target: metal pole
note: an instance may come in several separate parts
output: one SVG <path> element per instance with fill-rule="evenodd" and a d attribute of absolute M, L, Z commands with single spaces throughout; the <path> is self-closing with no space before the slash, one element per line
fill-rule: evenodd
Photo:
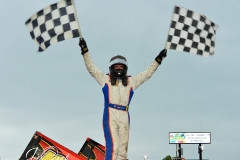
<path fill-rule="evenodd" d="M 202 151 L 201 142 L 198 147 L 199 159 L 200 160 L 202 160 Z"/>
<path fill-rule="evenodd" d="M 176 156 L 177 158 L 177 154 L 178 148 L 176 143 L 176 145 Z"/>
<path fill-rule="evenodd" d="M 181 144 L 178 144 L 178 157 L 181 158 Z"/>

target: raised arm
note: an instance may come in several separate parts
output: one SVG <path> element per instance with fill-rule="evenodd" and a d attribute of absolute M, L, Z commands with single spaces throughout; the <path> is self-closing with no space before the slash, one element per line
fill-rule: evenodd
<path fill-rule="evenodd" d="M 150 78 L 157 69 L 159 65 L 160 65 L 162 61 L 167 55 L 167 50 L 165 49 L 163 49 L 155 59 L 147 68 L 146 70 L 142 72 L 137 75 L 132 77 L 133 90 L 137 89 L 138 87 Z"/>
<path fill-rule="evenodd" d="M 104 79 L 106 75 L 104 75 L 100 69 L 94 64 L 91 58 L 88 48 L 84 39 L 82 38 L 80 38 L 79 45 L 81 48 L 82 53 L 86 67 L 88 71 L 97 82 L 102 86 L 104 86 L 104 81 L 105 83 Z"/>

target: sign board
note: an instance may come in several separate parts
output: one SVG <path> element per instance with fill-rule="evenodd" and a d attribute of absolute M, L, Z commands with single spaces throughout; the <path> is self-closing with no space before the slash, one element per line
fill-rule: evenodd
<path fill-rule="evenodd" d="M 169 132 L 169 144 L 201 144 L 199 143 L 204 144 L 211 144 L 211 133 L 209 132 Z"/>

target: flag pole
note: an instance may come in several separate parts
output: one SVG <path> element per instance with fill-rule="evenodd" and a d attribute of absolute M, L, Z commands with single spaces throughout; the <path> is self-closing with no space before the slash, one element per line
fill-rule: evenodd
<path fill-rule="evenodd" d="M 82 37 L 82 33 L 81 32 L 80 25 L 77 12 L 74 0 L 72 0 L 75 11 L 75 16 L 77 20 L 78 24 L 79 35 L 81 39 Z"/>

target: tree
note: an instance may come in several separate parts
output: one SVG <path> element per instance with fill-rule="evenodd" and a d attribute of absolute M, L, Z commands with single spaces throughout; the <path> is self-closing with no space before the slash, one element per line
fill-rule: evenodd
<path fill-rule="evenodd" d="M 169 155 L 164 158 L 162 159 L 165 160 L 172 160 L 171 156 Z"/>

